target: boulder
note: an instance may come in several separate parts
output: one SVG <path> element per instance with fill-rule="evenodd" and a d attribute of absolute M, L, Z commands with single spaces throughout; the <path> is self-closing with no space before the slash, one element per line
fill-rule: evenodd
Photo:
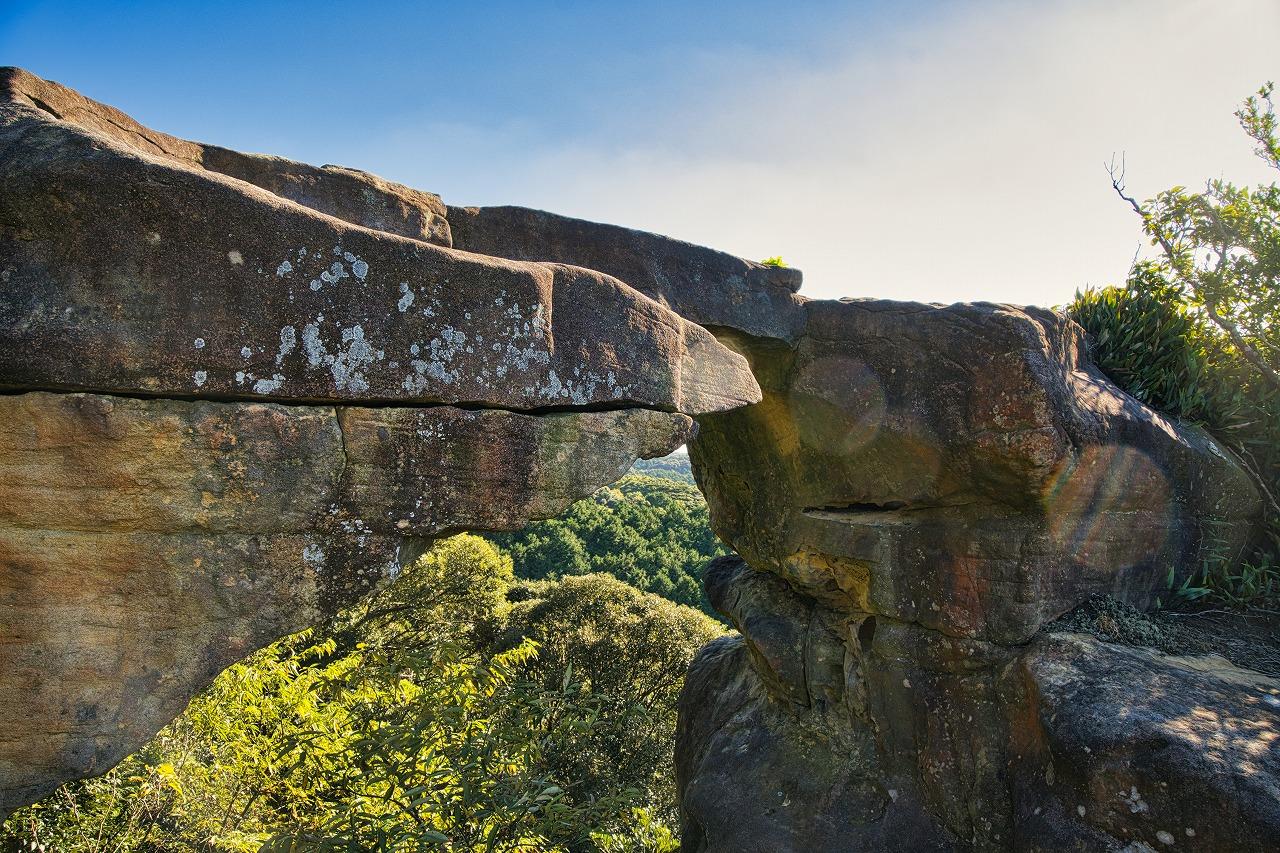
<path fill-rule="evenodd" d="M 1078 841 L 1073 849 L 1056 843 L 1056 839 L 1114 838 L 1114 847 L 1200 851 L 1261 850 L 1272 848 L 1280 835 L 1280 679 L 1238 667 L 1217 655 L 1173 656 L 1152 650 L 1111 645 L 1088 635 L 1051 633 L 1040 637 L 1020 660 L 1018 672 L 1034 713 L 1022 719 L 1015 739 L 1022 756 L 1014 768 L 1016 807 L 1025 820 L 1017 832 L 1025 850 L 1097 849 Z"/>
<path fill-rule="evenodd" d="M 1190 765 L 1158 746 L 1183 775 L 1151 754 L 1153 733 L 1141 726 L 1103 725 L 1089 715 L 1140 715 L 1158 727 L 1190 711 L 1184 704 L 1206 696 L 1212 716 L 1230 719 L 1226 756 L 1270 750 L 1268 731 L 1236 715 L 1263 700 L 1181 675 L 1172 704 L 1153 705 L 1135 652 L 1037 639 L 1044 625 L 1098 593 L 1145 608 L 1196 569 L 1211 551 L 1241 552 L 1261 504 L 1253 483 L 1228 452 L 1202 431 L 1164 418 L 1121 392 L 1090 364 L 1080 328 L 1053 311 L 995 305 L 927 306 L 876 300 L 805 303 L 794 339 L 762 339 L 719 327 L 720 338 L 746 354 L 765 394 L 760 404 L 702 416 L 690 452 L 717 533 L 742 556 L 714 564 L 705 577 L 709 600 L 740 630 L 740 639 L 706 648 L 694 663 L 682 697 L 677 763 L 683 808 L 683 847 L 691 853 L 729 851 L 956 850 L 1118 850 L 1132 844 L 1162 845 L 1166 828 L 1101 817 L 1094 811 L 1115 787 L 1179 786 L 1171 800 L 1187 806 L 1208 785 L 1226 812 L 1255 809 L 1260 792 L 1280 788 L 1280 777 L 1264 761 L 1253 786 L 1230 804 L 1231 780 L 1216 784 L 1212 764 Z M 1277 828 L 1265 812 L 1249 825 L 1201 829 L 1197 849 L 1245 849 Z M 1095 776 L 1090 749 L 1128 771 Z M 1095 658 L 1099 674 L 1116 665 L 1117 679 L 1091 680 Z M 1131 773 L 1135 762 L 1162 768 Z M 1081 766 L 1069 782 L 1062 770 Z"/>
<path fill-rule="evenodd" d="M 1206 433 L 1163 417 L 1120 391 L 1090 364 L 1080 328 L 1061 315 L 1040 309 L 981 304 L 944 306 L 863 300 L 807 303 L 804 331 L 792 345 L 738 338 L 766 394 L 761 404 L 703 417 L 690 453 L 718 533 L 754 567 L 776 573 L 836 608 L 894 617 L 951 635 L 1023 643 L 1044 624 L 1099 592 L 1145 607 L 1167 589 L 1171 566 L 1178 582 L 1199 565 L 1208 536 L 1229 551 L 1243 548 L 1260 505 L 1258 493 L 1242 468 Z"/>

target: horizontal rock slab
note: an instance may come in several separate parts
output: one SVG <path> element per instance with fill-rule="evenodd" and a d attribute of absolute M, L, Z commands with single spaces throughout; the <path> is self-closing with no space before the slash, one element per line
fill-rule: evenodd
<path fill-rule="evenodd" d="M 624 474 L 636 458 L 666 455 L 688 439 L 693 426 L 689 417 L 650 409 L 532 415 L 494 410 L 368 408 L 126 398 L 101 395 L 31 392 L 0 396 L 0 672 L 0 812 L 34 800 L 68 779 L 104 772 L 166 724 L 223 668 L 277 637 L 305 628 L 396 574 L 437 536 L 463 527 L 509 531 L 552 515 Z"/>
<path fill-rule="evenodd" d="M 205 158 L 137 128 L 105 135 L 99 105 L 60 112 L 39 83 L 10 70 L 0 91 L 0 295 L 0 388 L 76 390 L 156 396 L 344 402 L 456 403 L 523 410 L 565 407 L 643 407 L 695 414 L 758 400 L 758 388 L 742 358 L 716 342 L 709 333 L 608 275 L 561 264 L 521 263 L 450 250 L 428 242 L 353 224 L 209 168 Z M 279 190 L 274 178 L 259 183 Z"/>
<path fill-rule="evenodd" d="M 144 126 L 119 110 L 19 68 L 0 67 L 0 102 L 32 106 L 56 118 L 117 141 L 132 149 L 170 159 L 242 180 L 302 205 L 356 225 L 446 246 L 452 245 L 445 206 L 437 195 L 400 185 L 359 170 L 330 165 L 319 167 L 274 156 L 245 153 L 186 140 Z"/>
<path fill-rule="evenodd" d="M 455 247 L 498 257 L 534 261 L 554 261 L 594 269 L 616 277 L 687 318 L 705 326 L 726 327 L 755 336 L 791 340 L 803 319 L 803 298 L 795 295 L 803 280 L 799 269 L 773 267 L 679 240 L 619 226 L 596 223 L 523 207 L 448 207 Z"/>
<path fill-rule="evenodd" d="M 1034 722 L 1021 733 L 1023 761 L 1016 767 L 1024 849 L 1064 849 L 1103 837 L 1119 846 L 1142 844 L 1148 849 L 1212 851 L 1269 849 L 1280 833 L 1280 680 L 1234 666 L 1219 656 L 1171 656 L 1151 650 L 1110 645 L 1088 635 L 1051 634 L 1038 639 L 1019 664 L 1035 706 Z"/>

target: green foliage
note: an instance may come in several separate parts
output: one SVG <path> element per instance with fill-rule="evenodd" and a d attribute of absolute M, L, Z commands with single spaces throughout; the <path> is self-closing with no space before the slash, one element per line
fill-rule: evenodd
<path fill-rule="evenodd" d="M 1207 345 L 1213 342 L 1202 323 L 1174 290 L 1161 281 L 1145 278 L 1155 272 L 1149 265 L 1136 267 L 1127 288 L 1109 287 L 1078 293 L 1068 312 L 1086 330 L 1094 363 L 1132 396 L 1164 413 L 1209 426 L 1218 427 L 1225 417 L 1215 396 L 1221 387 L 1209 381 Z"/>
<path fill-rule="evenodd" d="M 534 524 L 515 534 L 494 535 L 490 538 L 511 554 L 518 577 L 537 580 L 599 572 L 612 575 L 637 588 L 713 614 L 702 593 L 701 572 L 710 560 L 727 552 L 711 530 L 705 501 L 694 485 L 669 478 L 633 474 L 573 505 L 562 517 Z"/>
<path fill-rule="evenodd" d="M 304 632 L 278 642 L 225 671 L 172 725 L 104 777 L 65 786 L 48 799 L 16 813 L 0 832 L 0 844 L 63 851 L 264 851 L 377 850 L 510 851 L 675 850 L 674 840 L 661 819 L 671 813 L 669 769 L 655 770 L 651 756 L 670 751 L 670 731 L 664 716 L 658 726 L 635 727 L 645 713 L 666 714 L 698 638 L 707 634 L 709 620 L 696 612 L 629 590 L 600 588 L 601 578 L 573 578 L 574 589 L 549 583 L 512 587 L 511 560 L 482 538 L 464 535 L 437 544 L 399 580 L 345 613 L 323 632 Z M 602 691 L 623 688 L 622 665 L 630 666 L 652 692 L 612 695 Z M 598 646 L 598 632 L 608 632 L 614 658 Z M 577 602 L 569 622 L 550 611 Z"/>
<path fill-rule="evenodd" d="M 766 266 L 777 268 L 785 268 L 788 266 L 784 261 L 781 256 L 772 256 L 762 260 L 761 263 Z"/>
<path fill-rule="evenodd" d="M 1199 192 L 1176 186 L 1140 204 L 1124 192 L 1123 174 L 1112 170 L 1113 186 L 1141 217 L 1144 232 L 1161 253 L 1160 273 L 1179 288 L 1185 301 L 1227 338 L 1236 357 L 1248 362 L 1258 374 L 1257 380 L 1280 392 L 1280 249 L 1280 188 L 1275 183 L 1249 188 L 1220 179 L 1209 180 Z M 1255 151 L 1269 167 L 1280 170 L 1280 148 L 1272 98 L 1273 86 L 1268 82 L 1235 115 L 1255 146 Z"/>
<path fill-rule="evenodd" d="M 1124 288 L 1107 288 L 1079 293 L 1068 311 L 1088 332 L 1091 351 L 1098 366 L 1128 392 L 1157 409 L 1205 427 L 1236 454 L 1264 495 L 1265 519 L 1258 547 L 1243 559 L 1225 550 L 1220 539 L 1209 543 L 1202 570 L 1179 589 L 1183 596 L 1246 604 L 1280 597 L 1280 371 L 1280 189 L 1274 184 L 1249 189 L 1221 180 L 1208 181 L 1200 193 L 1177 186 L 1141 204 L 1124 194 L 1123 175 L 1113 171 L 1114 188 L 1141 216 L 1144 230 L 1162 257 L 1135 265 Z M 1248 100 L 1236 116 L 1265 163 L 1280 170 L 1280 145 L 1269 84 Z"/>
<path fill-rule="evenodd" d="M 638 590 L 610 576 L 595 574 L 565 578 L 558 582 L 526 581 L 511 589 L 514 602 L 502 643 L 509 646 L 534 640 L 541 652 L 525 670 L 548 690 L 557 686 L 568 672 L 580 680 L 581 689 L 599 697 L 599 723 L 564 751 L 552 749 L 543 754 L 552 776 L 585 780 L 574 794 L 597 798 L 616 797 L 624 786 L 641 790 L 656 815 L 667 821 L 676 821 L 676 791 L 671 769 L 676 720 L 676 699 L 688 665 L 700 647 L 725 631 L 718 622 L 694 610 Z"/>
<path fill-rule="evenodd" d="M 635 462 L 630 473 L 673 480 L 693 486 L 695 482 L 691 469 L 690 461 L 687 453 L 677 452 L 664 457 L 646 460 L 642 459 Z"/>

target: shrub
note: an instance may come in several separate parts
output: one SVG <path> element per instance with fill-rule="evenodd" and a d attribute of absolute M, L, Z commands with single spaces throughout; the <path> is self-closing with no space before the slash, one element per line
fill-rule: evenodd
<path fill-rule="evenodd" d="M 15 813 L 0 831 L 0 846 L 74 853 L 93 851 L 302 851 L 325 850 L 559 851 L 626 850 L 672 853 L 674 841 L 646 796 L 652 762 L 600 761 L 573 764 L 565 756 L 602 754 L 600 744 L 654 745 L 667 729 L 646 726 L 628 741 L 620 731 L 644 709 L 661 713 L 673 704 L 697 631 L 681 633 L 683 624 L 710 622 L 699 614 L 625 588 L 591 596 L 550 584 L 515 610 L 508 604 L 511 560 L 480 537 L 464 535 L 440 542 L 393 584 L 340 615 L 332 625 L 283 639 L 224 672 L 187 710 L 142 750 L 102 777 L 65 786 L 48 799 Z M 590 627 L 609 632 L 624 661 L 591 656 Z M 602 692 L 626 688 L 619 665 L 632 666 L 652 695 L 621 697 Z M 564 617 L 546 609 L 551 600 L 573 607 Z M 599 585 L 596 578 L 574 578 L 574 584 Z M 661 748 L 669 764 L 670 743 Z"/>

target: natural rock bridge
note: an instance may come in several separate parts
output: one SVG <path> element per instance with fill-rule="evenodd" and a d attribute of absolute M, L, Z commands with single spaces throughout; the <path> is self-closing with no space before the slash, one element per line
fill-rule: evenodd
<path fill-rule="evenodd" d="M 688 851 L 1152 849 L 1261 849 L 1280 835 L 1280 684 L 1217 659 L 1179 660 L 1040 629 L 1096 592 L 1143 606 L 1198 565 L 1208 538 L 1244 542 L 1259 496 L 1232 457 L 1203 433 L 1165 419 L 1120 392 L 1089 363 L 1078 326 L 1047 310 L 983 304 L 944 307 L 873 300 L 811 301 L 797 295 L 801 276 L 658 236 L 519 208 L 462 208 L 368 174 L 193 144 L 143 127 L 118 111 L 17 69 L 0 70 L 0 787 L 0 815 L 76 777 L 100 773 L 148 739 L 225 666 L 278 637 L 311 624 L 389 577 L 439 535 L 466 529 L 517 529 L 620 477 L 635 458 L 663 455 L 686 441 L 718 533 L 740 556 L 713 565 L 707 591 L 741 632 L 705 648 L 685 685 L 677 758 Z"/>

